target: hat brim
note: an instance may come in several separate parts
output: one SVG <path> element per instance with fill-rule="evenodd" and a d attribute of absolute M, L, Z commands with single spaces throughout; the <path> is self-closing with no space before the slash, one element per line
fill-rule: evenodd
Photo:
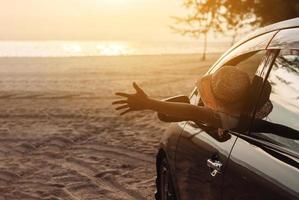
<path fill-rule="evenodd" d="M 206 75 L 199 79 L 197 83 L 197 87 L 199 91 L 201 98 L 205 106 L 206 106 L 212 109 L 212 110 L 227 113 L 233 115 L 238 115 L 240 111 L 243 107 L 243 103 L 242 102 L 238 102 L 230 104 L 224 103 L 220 100 L 215 97 L 211 87 L 212 81 L 212 75 Z"/>
<path fill-rule="evenodd" d="M 216 110 L 218 109 L 218 105 L 219 103 L 215 97 L 212 91 L 211 85 L 212 79 L 212 75 L 208 75 L 204 76 L 200 79 L 199 79 L 197 83 L 197 87 L 200 93 L 201 98 L 204 104 L 210 108 L 214 110 Z"/>

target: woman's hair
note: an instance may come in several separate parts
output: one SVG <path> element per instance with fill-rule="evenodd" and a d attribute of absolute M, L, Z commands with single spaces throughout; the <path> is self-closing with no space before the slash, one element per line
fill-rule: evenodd
<path fill-rule="evenodd" d="M 273 109 L 273 105 L 271 101 L 270 100 L 270 96 L 272 88 L 271 84 L 267 81 L 264 84 L 264 86 L 258 103 L 257 106 L 255 117 L 261 119 L 267 117 L 272 110 Z"/>
<path fill-rule="evenodd" d="M 260 97 L 259 102 L 257 106 L 258 109 L 262 107 L 266 102 L 270 101 L 270 96 L 272 88 L 271 83 L 270 85 L 269 81 L 266 81 L 264 84 L 264 86 Z"/>

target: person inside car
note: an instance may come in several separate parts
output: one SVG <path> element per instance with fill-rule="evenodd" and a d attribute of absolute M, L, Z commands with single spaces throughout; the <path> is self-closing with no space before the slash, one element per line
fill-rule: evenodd
<path fill-rule="evenodd" d="M 127 109 L 120 114 L 123 115 L 132 111 L 151 110 L 170 116 L 176 117 L 185 121 L 189 120 L 191 121 L 203 123 L 211 127 L 218 128 L 218 135 L 221 142 L 226 141 L 225 130 L 238 128 L 247 131 L 249 125 L 247 124 L 243 127 L 242 123 L 239 123 L 240 119 L 244 119 L 244 116 L 241 116 L 243 110 L 251 99 L 247 96 L 251 94 L 247 91 L 251 89 L 251 82 L 248 74 L 237 67 L 233 66 L 224 66 L 211 75 L 207 75 L 198 80 L 197 87 L 201 96 L 201 101 L 203 102 L 203 106 L 198 106 L 186 103 L 171 102 L 154 99 L 150 97 L 134 82 L 132 86 L 136 89 L 136 94 L 130 94 L 117 92 L 116 95 L 126 98 L 121 100 L 114 101 L 112 104 L 121 106 L 115 108 L 119 110 Z M 270 133 L 279 135 L 283 134 L 284 137 L 292 139 L 299 139 L 299 132 L 288 127 L 277 124 L 264 120 L 272 110 L 273 106 L 270 100 L 270 95 L 272 88 L 270 83 L 266 81 L 265 83 L 264 90 L 260 98 L 260 102 L 257 106 L 255 116 L 252 122 L 253 124 L 251 131 L 258 132 Z M 245 121 L 250 122 L 249 116 L 245 116 Z"/>
<path fill-rule="evenodd" d="M 212 75 L 207 75 L 201 78 L 197 83 L 197 87 L 200 93 L 204 106 L 197 106 L 185 103 L 169 102 L 159 100 L 149 97 L 134 81 L 133 86 L 136 90 L 136 94 L 129 94 L 120 92 L 114 93 L 117 95 L 125 98 L 125 99 L 114 101 L 112 105 L 119 105 L 115 110 L 125 110 L 120 114 L 123 115 L 132 111 L 147 110 L 151 110 L 171 116 L 174 116 L 184 120 L 188 120 L 197 122 L 199 121 L 213 127 L 225 129 L 232 129 L 238 125 L 239 118 L 243 109 L 245 100 L 250 86 L 250 79 L 247 73 L 234 66 L 224 66 Z"/>

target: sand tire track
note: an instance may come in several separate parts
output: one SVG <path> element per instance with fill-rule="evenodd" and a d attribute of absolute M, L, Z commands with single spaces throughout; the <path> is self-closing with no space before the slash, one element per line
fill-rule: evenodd
<path fill-rule="evenodd" d="M 92 152 L 99 152 L 102 154 L 100 155 L 105 155 L 112 158 L 118 158 L 122 160 L 124 160 L 131 163 L 133 160 L 133 163 L 138 163 L 143 164 L 147 163 L 150 164 L 154 164 L 155 162 L 154 157 L 144 154 L 136 152 L 121 148 L 119 148 L 107 145 L 93 145 L 77 146 L 75 145 L 71 147 L 71 150 L 86 150 Z"/>
<path fill-rule="evenodd" d="M 105 179 L 100 177 L 96 175 L 97 173 L 97 169 L 96 169 L 89 164 L 82 160 L 75 158 L 67 158 L 68 163 L 62 164 L 68 168 L 75 170 L 79 173 L 87 177 L 92 181 L 98 184 L 98 183 L 103 184 L 110 187 L 113 191 L 117 191 L 124 195 L 128 197 L 128 199 L 132 199 L 132 197 L 137 200 L 147 200 L 144 196 L 137 192 L 126 188 L 120 184 L 110 179 L 106 178 Z"/>

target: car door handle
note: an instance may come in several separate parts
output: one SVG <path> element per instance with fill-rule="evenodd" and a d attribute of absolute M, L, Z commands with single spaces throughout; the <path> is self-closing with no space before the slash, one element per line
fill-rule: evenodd
<path fill-rule="evenodd" d="M 211 176 L 215 177 L 217 174 L 221 173 L 221 168 L 223 164 L 218 160 L 216 160 L 208 159 L 207 162 L 207 166 L 209 167 Z"/>

